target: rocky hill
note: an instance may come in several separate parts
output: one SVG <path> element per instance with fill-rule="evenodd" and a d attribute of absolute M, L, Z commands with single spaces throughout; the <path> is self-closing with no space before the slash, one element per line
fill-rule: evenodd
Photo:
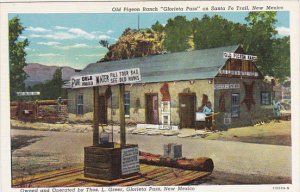
<path fill-rule="evenodd" d="M 54 73 L 58 66 L 47 66 L 42 64 L 34 63 L 29 63 L 24 69 L 25 72 L 27 73 L 28 77 L 25 81 L 26 86 L 32 86 L 39 83 L 43 83 L 52 79 Z M 62 67 L 62 78 L 63 80 L 67 80 L 71 78 L 70 77 L 74 75 L 78 72 L 81 71 L 70 67 Z"/>

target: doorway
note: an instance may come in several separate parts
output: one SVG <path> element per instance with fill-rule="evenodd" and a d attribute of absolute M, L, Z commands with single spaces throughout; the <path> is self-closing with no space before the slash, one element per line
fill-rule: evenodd
<path fill-rule="evenodd" d="M 156 93 L 146 93 L 145 96 L 146 101 L 145 104 L 145 111 L 146 123 L 149 124 L 159 124 L 158 104 L 158 94 Z"/>
<path fill-rule="evenodd" d="M 102 124 L 107 124 L 107 100 L 105 96 L 104 95 L 100 95 L 102 96 L 99 96 L 99 111 L 100 109 L 99 116 L 99 123 Z"/>
<path fill-rule="evenodd" d="M 194 128 L 195 126 L 195 120 L 196 102 L 196 94 L 194 93 L 180 93 L 179 96 L 179 109 L 180 123 L 180 127 L 183 128 Z"/>

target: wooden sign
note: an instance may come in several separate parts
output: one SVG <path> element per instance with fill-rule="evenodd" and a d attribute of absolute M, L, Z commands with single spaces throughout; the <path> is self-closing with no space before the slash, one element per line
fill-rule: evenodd
<path fill-rule="evenodd" d="M 35 96 L 40 95 L 40 92 L 17 92 L 17 95 L 20 96 Z"/>
<path fill-rule="evenodd" d="M 196 112 L 196 119 L 194 120 L 199 121 L 205 121 L 205 119 L 206 115 L 204 113 L 200 112 Z"/>
<path fill-rule="evenodd" d="M 141 81 L 141 77 L 140 70 L 139 68 L 131 68 L 133 69 L 128 69 L 116 71 L 108 72 L 97 74 L 86 75 L 80 76 L 75 76 L 71 77 L 71 87 L 74 88 L 90 87 L 97 86 L 109 85 L 124 84 L 133 83 Z"/>
<path fill-rule="evenodd" d="M 214 87 L 215 90 L 232 89 L 240 89 L 240 84 L 215 84 Z"/>
<path fill-rule="evenodd" d="M 220 72 L 219 70 L 220 74 L 233 75 L 249 76 L 253 76 L 255 77 L 259 76 L 258 72 L 249 72 L 245 71 L 229 70 L 220 70 Z"/>
<path fill-rule="evenodd" d="M 126 148 L 121 150 L 121 169 L 122 175 L 127 175 L 133 173 L 139 172 L 140 167 L 139 166 L 139 152 L 138 147 L 134 147 L 130 148 Z"/>
<path fill-rule="evenodd" d="M 253 61 L 257 60 L 257 56 L 249 55 L 235 53 L 229 52 L 224 52 L 223 54 L 223 58 L 226 59 L 230 59 L 230 58 L 234 59 L 247 60 Z"/>

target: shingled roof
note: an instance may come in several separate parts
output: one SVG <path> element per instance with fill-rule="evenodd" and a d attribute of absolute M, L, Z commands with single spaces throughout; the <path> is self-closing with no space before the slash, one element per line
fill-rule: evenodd
<path fill-rule="evenodd" d="M 102 73 L 107 72 L 133 68 L 140 68 L 142 80 L 142 83 L 174 81 L 186 80 L 205 79 L 213 78 L 217 75 L 219 70 L 225 65 L 226 59 L 223 58 L 223 52 L 234 52 L 240 47 L 238 45 L 234 46 L 231 46 L 207 49 L 197 50 L 186 52 L 181 52 L 150 56 L 131 59 L 112 61 L 107 62 L 95 63 L 90 64 L 77 75 L 82 75 Z"/>

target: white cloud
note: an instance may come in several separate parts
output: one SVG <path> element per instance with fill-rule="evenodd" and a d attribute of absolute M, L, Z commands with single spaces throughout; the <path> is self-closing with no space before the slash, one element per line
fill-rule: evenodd
<path fill-rule="evenodd" d="M 22 39 L 26 39 L 28 37 L 21 35 L 17 38 Z"/>
<path fill-rule="evenodd" d="M 77 56 L 84 57 L 100 57 L 105 55 L 103 54 L 82 54 Z"/>
<path fill-rule="evenodd" d="M 278 31 L 278 35 L 281 36 L 289 36 L 290 34 L 290 29 L 286 27 L 277 27 L 276 30 Z"/>
<path fill-rule="evenodd" d="M 106 32 L 100 31 L 93 31 L 90 33 L 95 34 L 104 34 Z"/>
<path fill-rule="evenodd" d="M 60 49 L 69 50 L 67 49 L 80 48 L 85 48 L 89 47 L 89 45 L 81 43 L 76 43 L 78 44 L 63 46 L 56 46 L 56 48 Z"/>
<path fill-rule="evenodd" d="M 74 39 L 77 37 L 69 33 L 63 32 L 56 32 L 52 34 L 41 35 L 37 34 L 34 34 L 28 35 L 32 38 L 43 38 L 50 39 L 59 40 Z"/>
<path fill-rule="evenodd" d="M 114 31 L 113 30 L 109 30 L 105 33 L 110 34 L 114 33 Z"/>
<path fill-rule="evenodd" d="M 68 27 L 58 26 L 54 26 L 55 29 L 60 30 L 65 30 L 70 29 Z"/>
<path fill-rule="evenodd" d="M 44 32 L 48 32 L 52 31 L 41 27 L 31 27 L 31 25 L 28 29 L 27 27 L 26 30 L 35 32 L 39 32 L 44 33 Z"/>
<path fill-rule="evenodd" d="M 29 37 L 34 38 L 41 38 L 57 40 L 63 40 L 78 39 L 97 40 L 101 40 L 108 39 L 112 38 L 108 35 L 104 35 L 104 33 L 100 31 L 96 31 L 88 32 L 82 29 L 78 28 L 70 28 L 59 26 L 54 26 L 54 29 L 58 30 L 56 31 L 43 31 L 49 33 L 41 34 L 37 33 L 39 34 L 34 33 L 29 35 Z M 31 30 L 35 32 L 41 32 L 43 28 L 41 28 L 38 30 L 40 31 L 36 30 L 37 31 Z M 113 33 L 112 29 L 111 31 L 110 29 L 108 32 L 107 30 L 107 34 Z"/>
<path fill-rule="evenodd" d="M 60 54 L 50 53 L 47 53 L 43 54 L 37 54 L 37 56 L 42 57 L 49 57 L 62 56 Z"/>
<path fill-rule="evenodd" d="M 79 36 L 84 35 L 89 35 L 89 33 L 79 28 L 72 28 L 68 30 L 69 32 L 75 34 Z"/>
<path fill-rule="evenodd" d="M 98 39 L 103 40 L 111 39 L 110 38 L 110 36 L 104 35 L 100 35 L 99 34 Z"/>
<path fill-rule="evenodd" d="M 25 47 L 25 50 L 28 51 L 33 51 L 34 52 L 36 50 L 28 47 Z"/>
<path fill-rule="evenodd" d="M 42 45 L 55 46 L 59 45 L 60 44 L 62 43 L 56 42 L 37 42 L 37 44 Z"/>

